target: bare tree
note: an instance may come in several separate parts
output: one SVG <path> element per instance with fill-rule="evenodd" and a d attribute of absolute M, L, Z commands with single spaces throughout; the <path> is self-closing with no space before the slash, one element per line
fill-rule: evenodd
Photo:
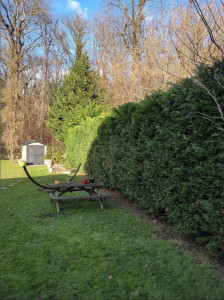
<path fill-rule="evenodd" d="M 81 51 L 85 45 L 87 41 L 88 25 L 87 21 L 80 13 L 76 13 L 74 16 L 66 17 L 64 22 L 63 23 L 65 27 L 68 31 L 73 42 L 73 46 L 75 47 L 76 51 L 76 56 L 80 57 L 81 53 Z M 74 51 L 74 47 L 72 50 Z"/>
<path fill-rule="evenodd" d="M 152 3 L 148 0 L 119 0 L 113 1 L 105 0 L 102 13 L 97 16 L 94 21 L 94 43 L 95 63 L 100 73 L 102 74 L 104 83 L 108 82 L 109 88 L 112 93 L 112 106 L 130 101 L 140 101 L 145 94 L 145 90 L 142 85 L 144 81 L 143 76 L 144 46 L 145 38 L 148 30 L 151 25 L 151 21 L 154 10 Z"/>
<path fill-rule="evenodd" d="M 221 53 L 222 57 L 224 56 L 224 51 L 223 47 L 224 41 L 224 31 L 223 27 L 224 9 L 224 4 L 222 0 L 218 0 L 212 1 L 206 0 L 205 3 L 207 4 L 202 4 L 201 1 L 194 0 L 190 0 L 190 3 L 192 3 L 198 15 L 206 28 L 209 35 L 210 40 Z M 207 9 L 207 13 L 203 10 Z"/>
<path fill-rule="evenodd" d="M 4 99 L 7 103 L 7 112 L 11 114 L 10 118 L 11 120 L 10 124 L 8 123 L 5 133 L 8 138 L 7 142 L 10 160 L 13 160 L 15 151 L 18 147 L 18 145 L 21 141 L 18 140 L 19 132 L 21 130 L 22 116 L 21 112 L 23 108 L 21 105 L 21 99 L 22 91 L 21 76 L 24 66 L 24 60 L 27 55 L 35 49 L 33 48 L 40 46 L 40 33 L 37 28 L 38 15 L 45 13 L 41 0 L 12 0 L 6 1 L 2 0 L 0 5 L 1 5 L 0 19 L 1 23 L 1 36 L 4 40 L 5 45 L 7 49 L 8 55 L 6 64 L 8 69 L 7 84 L 7 88 L 3 94 Z"/>
<path fill-rule="evenodd" d="M 105 5 L 111 8 L 119 15 L 116 20 L 117 24 L 115 28 L 117 29 L 117 34 L 122 38 L 123 42 L 127 49 L 133 57 L 135 59 L 141 59 L 141 45 L 145 30 L 144 25 L 144 21 L 150 11 L 148 11 L 147 3 L 149 3 L 149 0 L 116 0 L 114 1 L 106 0 Z"/>
<path fill-rule="evenodd" d="M 224 6 L 222 0 L 208 1 L 210 0 L 202 1 L 193 0 L 186 4 L 185 8 L 183 10 L 183 3 L 179 4 L 177 8 L 178 11 L 182 11 L 182 17 L 185 21 L 179 22 L 179 20 L 177 25 L 171 24 L 170 29 L 170 34 L 174 48 L 178 56 L 179 61 L 189 76 L 193 77 L 195 82 L 207 92 L 216 106 L 220 119 L 224 122 L 224 108 L 217 95 L 218 91 L 210 85 L 206 84 L 197 76 L 194 73 L 198 65 L 203 64 L 210 66 L 214 65 L 217 59 L 223 62 L 212 69 L 214 70 L 213 79 L 219 86 L 222 91 L 224 88 L 222 74 L 223 68 L 224 50 Z M 203 116 L 209 119 L 214 125 L 214 120 L 209 116 Z M 186 20 L 189 20 L 188 26 L 186 26 Z M 208 83 L 212 78 L 207 78 Z M 219 129 L 222 127 L 216 125 Z"/>
<path fill-rule="evenodd" d="M 40 83 L 39 87 L 41 91 L 40 95 L 39 116 L 38 128 L 40 133 L 40 141 L 43 142 L 44 140 L 44 135 L 46 128 L 45 124 L 47 117 L 47 110 L 49 106 L 51 99 L 51 81 L 50 77 L 52 77 L 51 68 L 53 63 L 52 54 L 54 45 L 56 42 L 55 38 L 56 34 L 58 21 L 53 19 L 49 13 L 49 12 L 44 13 L 39 16 L 39 25 L 41 36 L 42 45 L 43 51 L 43 56 L 41 68 L 39 73 L 43 74 L 42 80 L 36 78 L 36 81 Z"/>

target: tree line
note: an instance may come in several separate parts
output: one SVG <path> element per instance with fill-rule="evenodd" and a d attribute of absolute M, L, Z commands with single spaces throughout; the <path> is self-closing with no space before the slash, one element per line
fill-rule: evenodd
<path fill-rule="evenodd" d="M 219 113 L 219 118 L 223 120 L 223 105 L 220 101 L 214 86 L 205 85 L 196 75 L 195 71 L 200 64 L 213 65 L 216 60 L 223 58 L 223 50 L 224 32 L 223 27 L 224 13 L 222 0 L 182 1 L 116 0 L 104 0 L 101 9 L 91 22 L 79 13 L 58 19 L 51 14 L 50 1 L 42 0 L 2 0 L 0 17 L 1 21 L 1 95 L 1 153 L 5 152 L 11 160 L 20 153 L 21 144 L 25 141 L 35 139 L 46 144 L 63 147 L 64 138 L 69 127 L 75 126 L 86 116 L 98 115 L 101 111 L 129 102 L 140 102 L 145 96 L 158 89 L 166 90 L 179 79 L 191 77 L 209 94 L 212 102 Z M 219 86 L 223 88 L 221 67 L 218 63 L 219 68 L 211 75 Z M 203 117 L 209 119 L 212 125 L 217 122 L 207 113 Z M 224 130 L 220 124 L 219 129 Z"/>

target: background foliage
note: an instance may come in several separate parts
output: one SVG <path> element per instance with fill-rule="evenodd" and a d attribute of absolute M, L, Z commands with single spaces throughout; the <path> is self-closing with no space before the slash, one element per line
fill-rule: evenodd
<path fill-rule="evenodd" d="M 220 129 L 222 125 L 221 120 L 210 96 L 191 79 L 186 79 L 176 84 L 166 92 L 158 92 L 146 97 L 144 101 L 139 104 L 129 103 L 113 110 L 112 115 L 107 117 L 98 130 L 98 135 L 92 144 L 85 167 L 88 172 L 98 179 L 106 183 L 109 187 L 119 189 L 131 199 L 147 209 L 149 213 L 167 219 L 180 232 L 194 237 L 206 242 L 207 247 L 213 254 L 222 257 L 224 249 L 224 211 L 223 192 L 224 170 L 223 166 L 224 158 L 224 131 Z M 201 66 L 197 76 L 203 76 L 204 80 L 210 80 L 209 76 L 210 68 Z M 220 86 L 216 86 L 216 93 L 223 100 L 223 91 Z"/>
<path fill-rule="evenodd" d="M 131 101 L 138 102 L 144 99 L 145 95 L 159 89 L 165 90 L 178 80 L 192 76 L 196 66 L 201 63 L 213 64 L 216 59 L 224 57 L 224 13 L 222 0 L 194 1 L 182 0 L 180 5 L 179 1 L 157 1 L 152 5 L 151 1 L 145 0 L 105 0 L 98 8 L 98 12 L 92 21 L 75 9 L 72 14 L 63 13 L 63 9 L 57 12 L 58 8 L 52 9 L 55 1 L 47 0 L 24 1 L 18 0 L 1 0 L 0 5 L 1 32 L 2 38 L 0 81 L 2 89 L 1 130 L 1 153 L 12 161 L 21 155 L 21 144 L 30 140 L 37 140 L 44 144 L 61 145 L 57 139 L 64 140 L 68 128 L 77 124 L 82 117 L 97 115 L 94 104 L 93 97 L 89 106 L 88 95 L 83 97 L 89 77 L 79 78 L 74 79 L 69 73 L 74 66 L 76 60 L 86 49 L 90 58 L 91 70 L 95 70 L 97 74 L 98 89 L 108 90 L 111 95 L 104 100 L 112 107 Z M 47 127 L 48 117 L 47 111 L 50 106 L 51 114 L 49 122 L 51 130 Z M 219 78 L 219 71 L 210 74 L 210 78 Z M 79 76 L 84 69 L 84 64 L 80 64 Z M 51 94 L 53 88 L 59 92 L 57 96 Z M 208 90 L 212 93 L 213 86 L 207 85 Z M 65 79 L 66 74 L 71 81 Z M 80 99 L 82 105 L 77 105 Z"/>
<path fill-rule="evenodd" d="M 81 168 L 82 170 L 86 162 L 88 154 L 92 145 L 92 142 L 96 139 L 97 135 L 97 131 L 100 126 L 104 121 L 106 117 L 110 115 L 110 113 L 105 111 L 106 112 L 101 113 L 98 117 L 92 118 L 88 117 L 84 120 L 78 125 L 73 128 L 69 128 L 68 136 L 66 141 L 67 157 L 68 160 L 71 165 L 76 166 L 81 162 L 82 163 Z"/>

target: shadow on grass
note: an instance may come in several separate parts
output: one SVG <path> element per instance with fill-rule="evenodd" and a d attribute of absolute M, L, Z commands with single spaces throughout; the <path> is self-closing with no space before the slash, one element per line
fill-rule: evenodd
<path fill-rule="evenodd" d="M 0 299 L 86 299 L 90 300 L 101 299 L 136 299 L 136 295 L 140 299 L 223 299 L 224 293 L 223 283 L 210 266 L 200 264 L 189 254 L 184 252 L 177 246 L 153 236 L 153 228 L 138 218 L 119 209 L 101 211 L 98 203 L 80 200 L 61 205 L 61 212 L 57 215 L 55 204 L 50 202 L 47 194 L 37 190 L 36 186 L 27 178 L 20 173 L 12 178 L 2 179 L 3 183 L 12 180 L 25 179 L 2 192 L 1 201 L 2 214 L 1 219 L 1 282 Z M 46 169 L 30 168 L 30 173 L 38 182 L 45 184 L 58 179 L 64 182 L 68 175 L 48 174 Z M 77 176 L 76 181 L 81 181 L 81 176 Z"/>

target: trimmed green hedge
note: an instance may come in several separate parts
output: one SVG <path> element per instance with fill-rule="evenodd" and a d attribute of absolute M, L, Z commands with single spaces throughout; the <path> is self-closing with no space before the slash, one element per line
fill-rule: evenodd
<path fill-rule="evenodd" d="M 167 92 L 159 92 L 147 97 L 141 104 L 129 103 L 114 110 L 99 127 L 97 137 L 91 140 L 92 145 L 85 165 L 86 171 L 112 188 L 119 189 L 131 199 L 147 209 L 148 213 L 165 218 L 181 233 L 193 236 L 205 242 L 209 250 L 217 256 L 222 257 L 224 253 L 224 191 L 223 187 L 224 179 L 224 131 L 218 130 L 217 126 L 222 125 L 219 120 L 217 110 L 213 102 L 206 92 L 194 84 L 193 80 L 189 79 L 176 84 Z M 82 142 L 83 148 L 84 142 L 78 137 L 76 143 Z M 222 100 L 224 95 L 220 90 L 219 96 Z M 94 132 L 96 137 L 96 129 L 91 128 Z M 75 135 L 78 135 L 78 127 Z"/>
<path fill-rule="evenodd" d="M 98 117 L 92 118 L 88 117 L 78 125 L 73 128 L 70 128 L 68 132 L 68 136 L 66 141 L 67 157 L 67 158 L 69 162 L 72 166 L 77 166 L 80 162 L 82 163 L 81 168 L 81 170 L 83 170 L 85 165 L 88 153 L 91 147 L 92 143 L 97 136 L 97 132 L 98 128 L 109 114 L 108 112 L 103 112 L 105 113 L 101 113 Z"/>

